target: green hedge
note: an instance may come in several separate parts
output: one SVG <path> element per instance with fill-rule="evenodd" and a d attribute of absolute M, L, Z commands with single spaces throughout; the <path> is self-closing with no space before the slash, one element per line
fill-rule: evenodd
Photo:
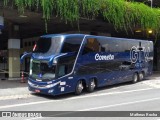
<path fill-rule="evenodd" d="M 148 6 L 147 6 L 142 3 L 132 2 L 128 2 L 125 0 L 13 0 L 16 7 L 17 5 L 19 13 L 22 14 L 24 13 L 26 8 L 30 8 L 35 7 L 38 9 L 42 9 L 43 13 L 43 16 L 45 20 L 49 20 L 52 15 L 60 17 L 61 19 L 71 23 L 75 22 L 79 22 L 78 21 L 80 17 L 85 17 L 89 19 L 91 19 L 96 17 L 101 14 L 103 18 L 108 22 L 108 21 L 114 25 L 116 29 L 126 30 L 131 29 L 131 31 L 133 27 L 138 26 L 142 28 L 143 29 L 153 29 L 157 35 L 158 34 L 160 33 L 160 9 L 158 8 L 153 8 L 153 9 Z M 4 0 L 4 5 L 9 5 L 7 4 L 13 1 L 11 0 Z"/>

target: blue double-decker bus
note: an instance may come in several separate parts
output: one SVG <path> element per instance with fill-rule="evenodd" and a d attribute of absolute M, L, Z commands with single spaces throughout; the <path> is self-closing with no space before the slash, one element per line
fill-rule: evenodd
<path fill-rule="evenodd" d="M 153 60 L 153 42 L 149 41 L 130 39 L 109 37 L 88 35 L 82 34 L 54 34 L 48 35 L 41 36 L 35 45 L 32 53 L 25 53 L 21 58 L 21 63 L 26 56 L 31 56 L 30 65 L 30 70 L 28 80 L 28 84 L 29 90 L 39 93 L 51 95 L 56 95 L 73 92 L 77 94 L 81 94 L 85 90 L 92 92 L 96 87 L 100 87 L 110 85 L 131 81 L 135 83 L 142 80 L 146 77 L 152 74 Z"/>

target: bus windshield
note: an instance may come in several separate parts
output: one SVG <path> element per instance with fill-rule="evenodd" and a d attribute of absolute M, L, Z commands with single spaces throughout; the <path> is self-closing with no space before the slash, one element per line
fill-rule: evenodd
<path fill-rule="evenodd" d="M 67 37 L 69 38 L 57 37 L 49 38 L 41 37 L 36 44 L 36 47 L 33 48 L 33 52 L 36 53 L 42 53 L 44 57 L 57 54 L 66 53 L 76 53 L 74 54 L 70 54 L 67 56 L 61 58 L 61 57 L 56 58 L 57 60 L 57 62 L 53 64 L 52 63 L 52 67 L 48 66 L 48 62 L 47 60 L 45 61 L 37 59 L 32 61 L 30 67 L 30 77 L 32 77 L 34 79 L 45 81 L 53 79 L 64 76 L 64 75 L 68 74 L 72 71 L 75 60 L 81 45 L 83 39 L 78 37 Z"/>
<path fill-rule="evenodd" d="M 38 62 L 33 61 L 31 64 L 33 65 L 31 65 L 32 73 L 30 73 L 30 75 L 32 78 L 44 80 L 54 79 L 55 77 L 55 71 L 56 67 L 54 64 L 52 67 L 48 67 L 48 64 L 46 63 L 41 63 L 37 61 Z"/>
<path fill-rule="evenodd" d="M 48 55 L 56 54 L 60 53 L 60 51 L 62 43 L 62 38 L 61 37 L 47 38 L 43 38 L 43 37 L 39 39 L 33 49 L 33 52 L 36 53 L 41 53 L 50 54 Z"/>

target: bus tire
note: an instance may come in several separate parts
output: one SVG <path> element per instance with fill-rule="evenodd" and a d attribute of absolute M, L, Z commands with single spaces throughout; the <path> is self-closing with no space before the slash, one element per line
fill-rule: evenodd
<path fill-rule="evenodd" d="M 84 86 L 83 85 L 83 81 L 81 80 L 80 79 L 77 83 L 75 91 L 75 94 L 78 95 L 82 93 Z"/>
<path fill-rule="evenodd" d="M 94 78 L 93 78 L 89 80 L 89 83 L 87 89 L 88 92 L 93 92 L 96 86 L 96 82 Z"/>
<path fill-rule="evenodd" d="M 144 72 L 140 72 L 139 75 L 139 79 L 140 81 L 144 79 Z"/>
<path fill-rule="evenodd" d="M 132 83 L 134 83 L 138 82 L 138 74 L 136 73 L 134 73 L 132 79 Z"/>

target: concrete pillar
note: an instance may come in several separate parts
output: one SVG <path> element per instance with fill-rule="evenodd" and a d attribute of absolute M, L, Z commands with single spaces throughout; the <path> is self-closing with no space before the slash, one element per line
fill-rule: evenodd
<path fill-rule="evenodd" d="M 9 77 L 12 78 L 20 77 L 20 39 L 9 39 L 8 42 L 8 47 L 9 59 L 8 64 L 9 62 Z"/>

